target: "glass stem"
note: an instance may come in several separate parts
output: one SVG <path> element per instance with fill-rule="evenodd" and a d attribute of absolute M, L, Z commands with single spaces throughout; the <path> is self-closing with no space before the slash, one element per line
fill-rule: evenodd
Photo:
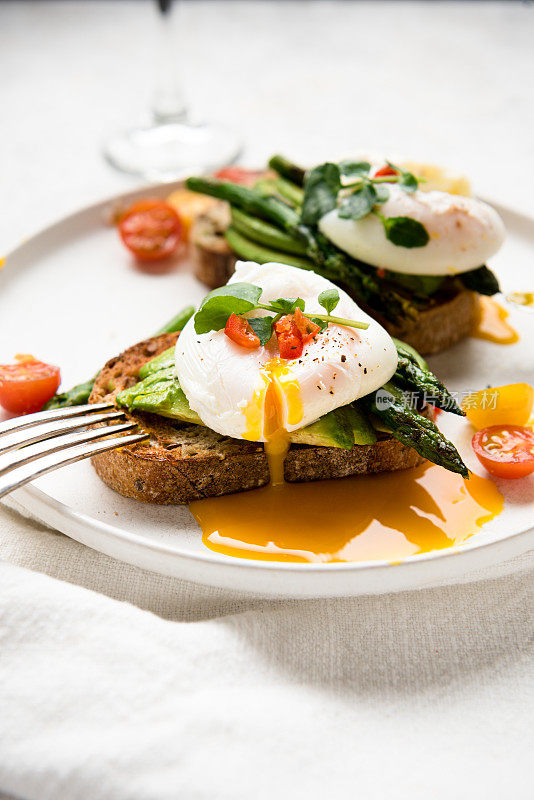
<path fill-rule="evenodd" d="M 183 122 L 187 119 L 188 111 L 182 84 L 177 66 L 179 54 L 179 46 L 174 31 L 182 4 L 172 0 L 158 0 L 158 16 L 157 23 L 158 29 L 156 39 L 157 51 L 155 55 L 155 64 L 156 68 L 155 85 L 152 97 L 151 109 L 156 124 L 178 122 Z"/>

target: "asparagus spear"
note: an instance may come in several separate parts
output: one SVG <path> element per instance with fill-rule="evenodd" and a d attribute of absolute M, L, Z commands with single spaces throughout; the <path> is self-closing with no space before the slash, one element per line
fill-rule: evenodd
<path fill-rule="evenodd" d="M 240 185 L 215 179 L 199 177 L 191 177 L 186 180 L 187 189 L 212 196 L 226 201 L 249 214 L 260 217 L 274 223 L 289 234 L 297 233 L 299 222 L 299 216 L 296 211 L 274 197 L 265 197 L 259 192 L 254 189 Z"/>
<path fill-rule="evenodd" d="M 466 288 L 484 295 L 490 296 L 498 293 L 500 290 L 498 279 L 488 267 L 484 265 L 476 269 L 465 272 L 457 276 L 460 281 Z"/>
<path fill-rule="evenodd" d="M 269 161 L 269 167 L 279 173 L 284 178 L 290 181 L 297 186 L 302 188 L 304 184 L 305 170 L 291 162 L 282 155 L 276 154 Z"/>
<path fill-rule="evenodd" d="M 401 341 L 394 339 L 398 354 L 398 364 L 394 379 L 396 385 L 422 394 L 427 401 L 432 403 L 439 408 L 462 416 L 466 416 L 455 400 L 450 394 L 446 388 L 430 370 L 419 354 Z"/>
<path fill-rule="evenodd" d="M 99 373 L 96 373 L 92 378 L 64 392 L 55 394 L 42 408 L 45 410 L 82 405 L 87 404 L 95 381 Z M 158 331 L 155 335 L 180 331 L 195 312 L 194 306 L 187 306 Z"/>
<path fill-rule="evenodd" d="M 240 233 L 258 244 L 288 253 L 294 253 L 298 255 L 306 255 L 306 247 L 303 241 L 298 240 L 274 226 L 256 217 L 253 217 L 235 208 L 231 208 L 232 226 Z"/>
<path fill-rule="evenodd" d="M 275 180 L 275 187 L 280 195 L 288 200 L 295 206 L 300 208 L 303 202 L 304 194 L 303 190 L 291 182 L 286 180 L 282 177 Z"/>
<path fill-rule="evenodd" d="M 303 201 L 304 194 L 300 188 L 281 177 L 275 178 L 260 178 L 254 185 L 253 189 L 265 197 L 275 197 L 290 205 L 299 211 Z"/>
<path fill-rule="evenodd" d="M 445 438 L 433 422 L 422 416 L 408 406 L 404 401 L 402 390 L 389 382 L 376 392 L 361 400 L 369 412 L 377 416 L 387 427 L 393 436 L 406 445 L 413 448 L 423 457 L 449 470 L 460 474 L 466 478 L 470 477 L 467 468 L 453 444 Z"/>
<path fill-rule="evenodd" d="M 277 225 L 284 231 L 306 246 L 306 254 L 313 261 L 315 271 L 331 280 L 343 283 L 358 297 L 392 318 L 413 316 L 416 312 L 409 300 L 396 292 L 385 288 L 372 269 L 366 272 L 360 264 L 339 250 L 323 235 L 302 224 L 298 213 L 275 197 L 262 195 L 255 189 L 213 179 L 198 177 L 192 177 L 186 180 L 187 188 L 193 191 L 206 194 L 228 202 L 233 206 L 252 216 L 258 216 Z"/>
<path fill-rule="evenodd" d="M 261 264 L 272 262 L 282 263 L 297 267 L 304 269 L 313 270 L 314 266 L 312 262 L 294 254 L 290 254 L 268 248 L 243 236 L 234 226 L 230 226 L 225 233 L 225 238 L 232 249 L 237 255 L 246 260 L 254 261 Z"/>

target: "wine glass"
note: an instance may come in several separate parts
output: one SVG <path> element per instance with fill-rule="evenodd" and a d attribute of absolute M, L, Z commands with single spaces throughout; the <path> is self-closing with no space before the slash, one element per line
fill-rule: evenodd
<path fill-rule="evenodd" d="M 169 69 L 176 48 L 170 16 L 178 11 L 172 7 L 172 0 L 156 0 L 159 11 L 159 46 L 156 55 L 158 59 L 158 80 L 153 94 L 152 107 L 153 122 L 150 126 L 134 128 L 111 137 L 104 145 L 104 156 L 111 165 L 120 170 L 154 182 L 174 180 L 194 171 L 200 172 L 209 171 L 233 162 L 241 152 L 242 146 L 235 134 L 223 127 L 212 123 L 194 123 L 190 120 L 183 90 L 176 71 Z"/>

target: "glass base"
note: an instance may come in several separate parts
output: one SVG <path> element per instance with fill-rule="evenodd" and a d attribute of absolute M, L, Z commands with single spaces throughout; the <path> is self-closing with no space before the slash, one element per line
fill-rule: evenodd
<path fill-rule="evenodd" d="M 242 146 L 235 134 L 222 127 L 212 124 L 164 123 L 145 128 L 137 128 L 115 136 L 105 144 L 104 154 L 108 162 L 114 167 L 120 170 L 154 182 L 174 180 L 194 172 L 212 171 L 220 167 L 233 162 L 241 152 Z"/>

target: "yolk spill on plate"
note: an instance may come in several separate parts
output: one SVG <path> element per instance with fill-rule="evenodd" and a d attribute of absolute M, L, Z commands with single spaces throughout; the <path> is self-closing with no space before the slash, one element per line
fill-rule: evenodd
<path fill-rule="evenodd" d="M 534 292 L 514 292 L 507 295 L 506 299 L 510 302 L 523 307 L 534 308 Z"/>
<path fill-rule="evenodd" d="M 289 380 L 284 362 L 274 359 L 262 369 L 262 382 L 245 411 L 247 430 L 244 438 L 256 441 L 264 435 L 271 480 L 268 486 L 252 491 L 197 501 L 190 504 L 190 510 L 203 531 L 203 542 L 210 550 L 236 557 L 275 561 L 304 562 L 330 562 L 380 560 L 398 561 L 408 556 L 459 544 L 503 510 L 503 498 L 492 481 L 472 474 L 469 481 L 440 467 L 426 463 L 414 469 L 381 474 L 305 483 L 288 483 L 284 481 L 284 462 L 289 446 L 289 436 L 283 425 L 283 409 L 285 404 L 289 424 L 297 424 L 303 418 L 298 383 Z"/>
<path fill-rule="evenodd" d="M 500 344 L 512 344 L 520 340 L 517 331 L 506 321 L 510 313 L 492 298 L 485 296 L 479 296 L 479 313 L 475 324 L 471 332 L 471 336 Z"/>
<path fill-rule="evenodd" d="M 189 507 L 203 531 L 203 542 L 210 549 L 227 555 L 262 560 L 298 562 L 330 562 L 380 560 L 396 561 L 416 554 L 460 544 L 503 510 L 503 497 L 491 480 L 472 474 L 469 480 L 435 465 L 426 463 L 413 469 L 381 474 L 315 482 L 272 485 L 253 491 L 193 502 Z"/>

